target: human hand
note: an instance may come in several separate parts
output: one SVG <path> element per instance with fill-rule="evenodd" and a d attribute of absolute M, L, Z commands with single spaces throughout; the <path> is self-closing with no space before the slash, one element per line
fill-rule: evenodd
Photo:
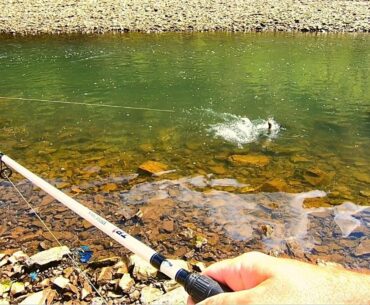
<path fill-rule="evenodd" d="M 209 298 L 198 304 L 200 305 L 225 304 L 370 304 L 370 276 L 363 274 L 349 271 L 343 268 L 318 266 L 290 259 L 276 258 L 257 252 L 250 252 L 237 257 L 216 263 L 207 268 L 203 273 L 219 282 L 228 285 L 234 292 L 220 294 Z M 189 296 L 188 305 L 193 305 L 193 302 Z"/>

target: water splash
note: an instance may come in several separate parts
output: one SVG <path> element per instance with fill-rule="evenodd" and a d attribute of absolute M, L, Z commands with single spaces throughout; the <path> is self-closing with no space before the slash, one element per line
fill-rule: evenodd
<path fill-rule="evenodd" d="M 239 146 L 257 141 L 259 139 L 264 137 L 270 139 L 270 140 L 276 138 L 281 128 L 279 124 L 272 117 L 265 119 L 251 120 L 247 117 L 243 117 L 227 113 L 217 115 L 224 121 L 221 123 L 217 123 L 210 126 L 209 131 L 217 137 L 221 138 L 227 141 L 235 144 Z"/>

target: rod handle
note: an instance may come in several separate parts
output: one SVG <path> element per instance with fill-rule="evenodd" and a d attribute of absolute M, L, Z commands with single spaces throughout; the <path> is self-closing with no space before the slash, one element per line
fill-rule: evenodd
<path fill-rule="evenodd" d="M 209 297 L 222 293 L 229 292 L 233 292 L 228 286 L 221 284 L 209 277 L 198 273 L 191 273 L 186 278 L 184 287 L 186 291 L 191 297 L 195 303 L 199 303 Z"/>

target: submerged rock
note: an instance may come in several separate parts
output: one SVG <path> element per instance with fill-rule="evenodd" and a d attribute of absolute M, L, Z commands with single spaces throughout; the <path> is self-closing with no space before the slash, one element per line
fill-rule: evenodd
<path fill-rule="evenodd" d="M 30 257 L 29 261 L 29 265 L 37 264 L 38 265 L 42 266 L 48 264 L 52 262 L 60 261 L 66 255 L 71 254 L 69 248 L 65 246 L 60 246 L 62 247 L 55 247 L 38 253 Z"/>
<path fill-rule="evenodd" d="M 260 188 L 261 191 L 266 192 L 285 192 L 288 190 L 288 186 L 285 180 L 280 178 L 275 178 L 263 184 Z"/>
<path fill-rule="evenodd" d="M 232 164 L 240 166 L 247 165 L 261 167 L 265 166 L 269 164 L 271 160 L 269 157 L 262 155 L 233 155 L 228 158 L 228 159 Z"/>
<path fill-rule="evenodd" d="M 149 160 L 143 163 L 139 166 L 139 170 L 140 170 L 146 173 L 152 174 L 156 174 L 167 171 L 168 167 L 167 165 L 159 162 Z"/>

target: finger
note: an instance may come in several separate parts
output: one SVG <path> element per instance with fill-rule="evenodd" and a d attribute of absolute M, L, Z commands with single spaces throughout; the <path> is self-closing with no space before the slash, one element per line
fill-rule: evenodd
<path fill-rule="evenodd" d="M 188 295 L 187 304 L 188 305 L 195 305 L 195 304 L 191 297 L 189 296 Z"/>
<path fill-rule="evenodd" d="M 257 252 L 249 252 L 233 259 L 225 260 L 214 264 L 207 268 L 203 273 L 211 277 L 219 282 L 227 285 L 234 291 L 238 291 L 253 288 L 273 275 L 273 264 L 277 263 L 273 257 Z"/>

